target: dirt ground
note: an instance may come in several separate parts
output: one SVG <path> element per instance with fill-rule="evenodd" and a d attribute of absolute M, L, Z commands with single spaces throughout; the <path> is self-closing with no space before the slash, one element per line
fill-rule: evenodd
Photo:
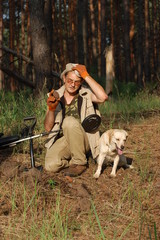
<path fill-rule="evenodd" d="M 15 182 L 26 186 L 26 190 L 32 194 L 35 190 L 35 180 L 36 178 L 37 202 L 37 225 L 41 221 L 44 201 L 47 210 L 51 207 L 52 203 L 55 206 L 58 194 L 60 194 L 60 208 L 66 207 L 69 217 L 68 227 L 72 233 L 72 239 L 134 239 L 159 239 L 160 235 L 160 142 L 160 115 L 155 115 L 142 120 L 138 123 L 129 124 L 119 123 L 113 127 L 120 126 L 129 132 L 129 136 L 126 145 L 126 156 L 133 158 L 134 170 L 120 168 L 118 169 L 116 178 L 110 178 L 111 165 L 107 165 L 97 181 L 93 177 L 96 167 L 93 160 L 89 158 L 89 166 L 86 171 L 81 176 L 74 178 L 70 178 L 64 177 L 62 173 L 53 174 L 47 173 L 44 169 L 42 172 L 33 168 L 28 171 L 24 171 L 25 167 L 30 167 L 30 158 L 29 154 L 18 153 L 14 154 L 11 150 L 0 151 L 0 239 L 33 239 L 35 238 L 27 238 L 21 224 L 22 220 L 22 212 L 24 215 L 24 197 L 19 188 L 15 188 Z M 26 213 L 27 222 L 29 226 L 31 213 L 28 206 Z M 44 164 L 41 154 L 36 161 L 36 166 Z M 108 128 L 107 123 L 103 118 L 103 123 L 104 127 Z M 8 229 L 10 225 L 10 233 L 6 234 Z M 16 223 L 13 228 L 13 223 L 16 218 Z M 15 205 L 16 211 L 12 210 Z M 36 239 L 42 239 L 37 237 Z"/>

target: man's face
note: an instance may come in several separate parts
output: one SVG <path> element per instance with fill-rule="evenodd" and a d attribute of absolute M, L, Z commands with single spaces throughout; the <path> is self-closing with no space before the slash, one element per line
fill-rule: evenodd
<path fill-rule="evenodd" d="M 72 71 L 73 72 L 68 72 L 66 76 L 64 76 L 64 78 L 65 88 L 68 93 L 72 95 L 76 94 L 78 89 L 79 89 L 82 83 L 82 79 L 80 78 Z"/>

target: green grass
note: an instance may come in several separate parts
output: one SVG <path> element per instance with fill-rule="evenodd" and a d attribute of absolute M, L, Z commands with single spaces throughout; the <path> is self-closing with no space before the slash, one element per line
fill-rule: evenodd
<path fill-rule="evenodd" d="M 156 95 L 152 95 L 147 92 L 149 91 L 144 91 L 136 94 L 134 97 L 130 98 L 127 96 L 120 96 L 115 100 L 116 99 L 111 99 L 108 101 L 100 105 L 100 110 L 102 114 L 106 116 L 113 121 L 118 117 L 118 119 L 126 122 L 134 120 L 137 121 L 142 117 L 147 116 L 145 115 L 151 112 L 153 112 L 160 111 L 160 97 Z"/>
<path fill-rule="evenodd" d="M 69 239 L 73 239 L 69 228 L 68 220 L 69 214 L 69 210 L 66 209 L 65 204 L 61 202 L 60 191 L 53 192 L 53 198 L 51 202 L 47 204 L 45 202 L 45 198 L 42 197 L 37 188 L 37 185 L 35 181 L 35 189 L 31 190 L 21 183 L 16 181 L 13 184 L 13 190 L 11 194 L 7 188 L 3 193 L 3 198 L 4 196 L 8 197 L 8 204 L 10 204 L 12 210 L 11 217 L 8 228 L 5 233 L 4 239 L 28 239 L 32 240 L 37 239 L 45 240 L 60 239 L 66 240 Z M 1 186 L 0 191 L 2 194 L 2 191 Z M 15 204 L 17 205 L 15 208 Z"/>
<path fill-rule="evenodd" d="M 37 120 L 36 130 L 44 130 L 43 123 L 45 115 L 46 107 L 46 96 L 43 94 L 37 98 L 29 91 L 22 91 L 17 93 L 5 92 L 0 92 L 1 105 L 0 112 L 0 132 L 2 132 L 6 134 L 14 134 L 18 132 L 24 127 L 24 123 L 23 119 L 28 116 L 34 116 L 38 119 Z"/>
<path fill-rule="evenodd" d="M 18 93 L 5 92 L 0 92 L 1 105 L 0 114 L 1 115 L 0 120 L 0 132 L 7 134 L 14 134 L 21 131 L 24 126 L 23 119 L 28 116 L 34 116 L 37 118 L 37 122 L 35 132 L 44 131 L 44 126 L 43 124 L 45 116 L 46 108 L 46 102 L 47 96 L 43 94 L 37 98 L 29 91 L 22 91 Z M 129 92 L 127 95 L 120 94 L 104 103 L 100 105 L 100 111 L 102 115 L 108 118 L 110 122 L 110 127 L 114 123 L 116 119 L 123 121 L 128 122 L 132 120 L 138 121 L 146 113 L 159 111 L 160 101 L 160 97 L 156 95 L 150 94 L 146 91 L 141 91 L 134 95 L 135 96 L 130 97 Z"/>

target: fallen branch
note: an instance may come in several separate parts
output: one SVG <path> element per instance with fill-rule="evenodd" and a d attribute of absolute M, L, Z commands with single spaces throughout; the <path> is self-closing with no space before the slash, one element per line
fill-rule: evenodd
<path fill-rule="evenodd" d="M 19 81 L 19 82 L 23 83 L 28 86 L 32 88 L 35 88 L 35 83 L 34 83 L 31 81 L 26 80 L 24 77 L 20 76 L 19 75 L 8 68 L 3 66 L 4 65 L 0 65 L 0 69 L 7 74 L 12 77 Z"/>
<path fill-rule="evenodd" d="M 22 59 L 28 63 L 30 63 L 34 65 L 34 62 L 32 60 L 25 56 L 21 54 L 16 52 L 16 51 L 13 50 L 8 48 L 8 47 L 1 45 L 0 48 L 1 49 L 8 53 L 10 53 L 19 58 Z"/>

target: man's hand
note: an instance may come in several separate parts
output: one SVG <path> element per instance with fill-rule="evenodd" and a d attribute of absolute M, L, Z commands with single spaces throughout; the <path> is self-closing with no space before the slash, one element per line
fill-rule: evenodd
<path fill-rule="evenodd" d="M 78 65 L 80 64 L 77 65 L 71 69 L 73 70 L 77 70 L 83 79 L 85 79 L 88 75 L 89 77 L 89 73 L 88 73 L 86 68 L 85 65 Z"/>
<path fill-rule="evenodd" d="M 49 93 L 49 96 L 47 100 L 47 104 L 49 108 L 49 110 L 54 112 L 60 100 L 59 95 L 54 89 Z"/>

